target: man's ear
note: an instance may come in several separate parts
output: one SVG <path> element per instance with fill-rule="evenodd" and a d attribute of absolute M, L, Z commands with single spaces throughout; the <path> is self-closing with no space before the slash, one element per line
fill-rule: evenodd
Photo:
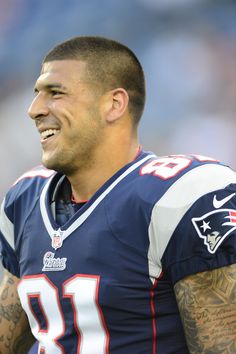
<path fill-rule="evenodd" d="M 122 88 L 118 88 L 108 92 L 108 99 L 107 104 L 108 102 L 110 103 L 106 105 L 106 118 L 107 122 L 113 122 L 120 118 L 125 112 L 128 108 L 129 98 L 129 96 L 126 90 Z"/>

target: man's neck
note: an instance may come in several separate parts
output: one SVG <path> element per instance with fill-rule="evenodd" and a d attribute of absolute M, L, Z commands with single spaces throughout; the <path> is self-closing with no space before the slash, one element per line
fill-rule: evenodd
<path fill-rule="evenodd" d="M 83 169 L 84 168 L 79 169 L 77 172 L 70 176 L 67 176 L 71 184 L 72 192 L 74 198 L 76 202 L 90 199 L 98 189 L 116 173 L 127 164 L 131 162 L 136 158 L 140 151 L 140 145 L 139 146 L 138 142 L 125 151 L 124 146 L 118 151 L 110 151 L 110 153 L 104 154 L 102 159 L 98 160 L 98 162 L 91 163 Z"/>

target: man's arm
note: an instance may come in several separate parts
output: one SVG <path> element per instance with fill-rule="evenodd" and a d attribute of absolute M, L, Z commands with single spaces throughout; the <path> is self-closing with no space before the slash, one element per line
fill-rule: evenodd
<path fill-rule="evenodd" d="M 174 288 L 186 337 L 187 343 L 191 354 L 236 354 L 236 264 L 233 265 L 200 273 L 187 277 L 177 282 Z"/>
<path fill-rule="evenodd" d="M 32 336 L 27 318 L 24 311 L 21 306 L 17 291 L 17 286 L 20 280 L 7 271 L 5 269 L 3 279 L 0 286 L 0 354 L 26 354 L 29 350 L 35 341 L 35 338 Z"/>

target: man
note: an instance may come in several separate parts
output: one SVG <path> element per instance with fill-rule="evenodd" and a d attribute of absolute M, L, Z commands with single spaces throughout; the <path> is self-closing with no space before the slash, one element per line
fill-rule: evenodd
<path fill-rule="evenodd" d="M 31 171 L 22 176 L 9 191 L 2 205 L 1 224 L 2 261 L 6 270 L 1 289 L 0 349 L 2 353 L 25 353 L 35 340 L 39 340 L 39 352 L 49 354 L 65 353 L 98 354 L 135 354 L 236 353 L 236 173 L 213 159 L 200 156 L 169 156 L 160 158 L 140 148 L 137 129 L 145 102 L 145 85 L 142 67 L 133 53 L 120 43 L 100 37 L 76 37 L 57 46 L 45 57 L 40 75 L 35 85 L 35 98 L 28 112 L 35 123 L 41 137 L 43 166 Z M 208 235 L 217 232 L 214 244 L 209 243 Z"/>

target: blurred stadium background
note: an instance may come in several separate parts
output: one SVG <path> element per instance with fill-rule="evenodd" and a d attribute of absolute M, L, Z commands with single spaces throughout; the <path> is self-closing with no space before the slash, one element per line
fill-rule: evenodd
<path fill-rule="evenodd" d="M 40 69 L 40 63 L 46 52 L 57 43 L 76 35 L 99 35 L 111 37 L 128 45 L 139 57 L 144 67 L 147 81 L 147 103 L 141 126 L 141 138 L 144 148 L 153 150 L 159 155 L 182 153 L 194 153 L 214 156 L 236 167 L 236 157 L 234 151 L 234 142 L 236 103 L 236 0 L 49 0 L 0 0 L 0 157 L 1 171 L 0 198 L 19 175 L 26 170 L 40 163 L 40 150 L 39 137 L 33 124 L 27 116 L 27 109 L 33 96 L 33 86 Z"/>
<path fill-rule="evenodd" d="M 236 0 L 231 0 L 39 0 L 0 0 L 0 158 L 1 170 L 0 199 L 18 176 L 26 170 L 40 163 L 40 148 L 39 137 L 32 122 L 27 117 L 27 109 L 33 96 L 33 86 L 39 72 L 41 61 L 47 51 L 57 43 L 76 35 L 98 35 L 110 37 L 126 44 L 137 54 L 145 70 L 147 83 L 147 103 L 141 126 L 141 140 L 144 147 L 153 150 L 159 155 L 189 153 L 209 155 L 225 161 L 236 168 L 236 157 L 234 152 L 236 124 L 235 116 L 236 112 Z"/>

